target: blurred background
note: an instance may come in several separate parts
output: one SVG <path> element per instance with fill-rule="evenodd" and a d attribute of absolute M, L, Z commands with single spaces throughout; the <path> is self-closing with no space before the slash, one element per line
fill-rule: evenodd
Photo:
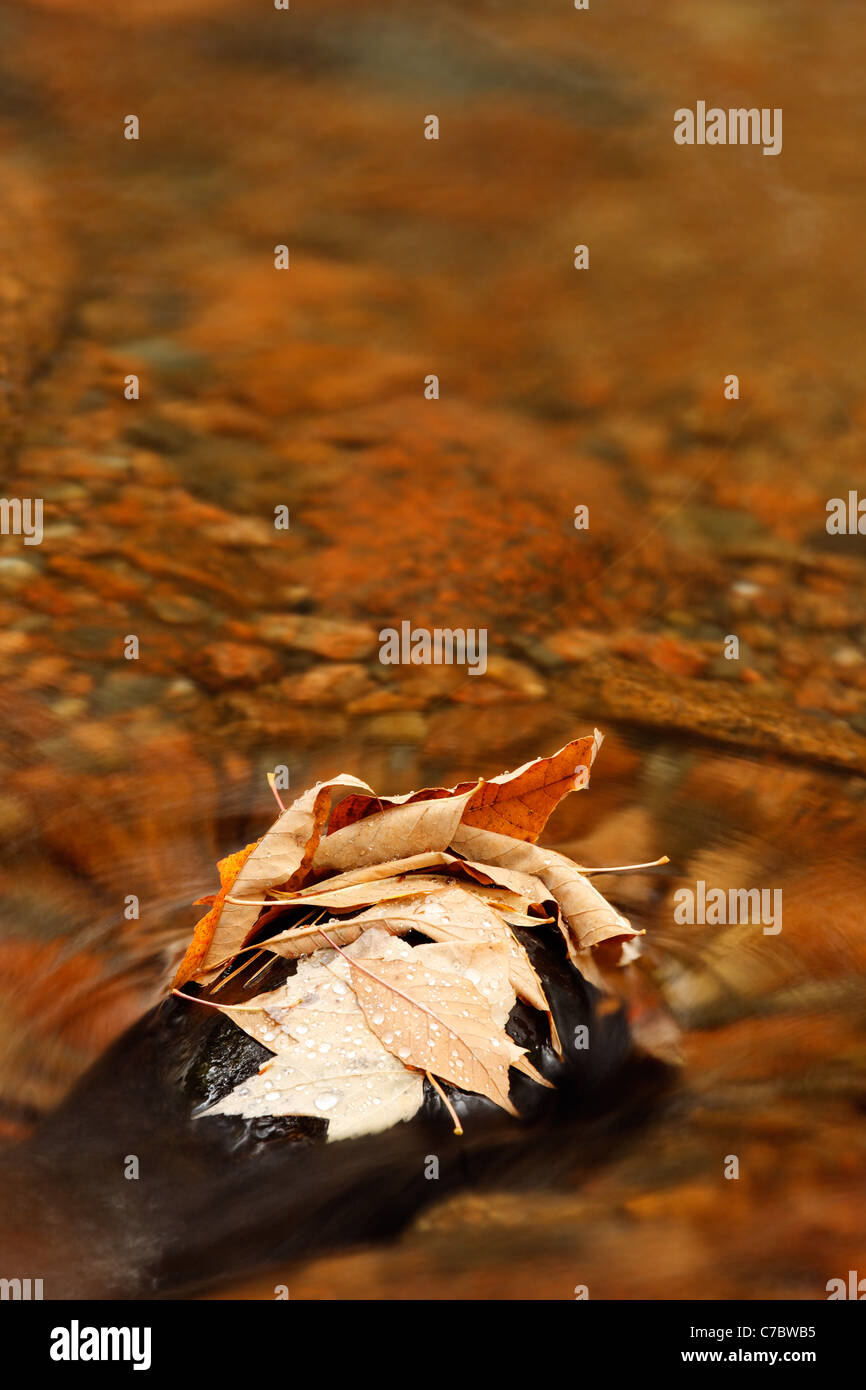
<path fill-rule="evenodd" d="M 216 887 L 215 859 L 262 833 L 274 810 L 264 773 L 286 764 L 293 792 L 345 768 L 387 793 L 503 771 L 599 726 L 608 736 L 589 790 L 558 810 L 546 838 L 587 864 L 671 857 L 665 872 L 604 881 L 611 898 L 644 928 L 654 977 L 684 1034 L 679 1107 L 574 1190 L 455 1197 L 420 1218 L 397 1244 L 318 1260 L 290 1272 L 291 1297 L 566 1297 L 582 1283 L 598 1298 L 814 1298 L 862 1258 L 866 1082 L 864 895 L 866 891 L 866 541 L 825 532 L 826 500 L 866 488 L 863 234 L 866 29 L 857 5 L 837 0 L 831 15 L 805 0 L 654 0 L 571 8 L 568 0 L 475 0 L 474 5 L 294 0 L 288 13 L 250 0 L 32 0 L 0 7 L 0 350 L 3 496 L 45 499 L 43 545 L 0 537 L 0 1118 L 6 1144 L 25 1137 L 117 1035 L 156 1001 L 198 915 L 190 902 Z M 379 665 L 377 631 L 402 623 L 488 628 L 488 674 Z M 673 925 L 673 891 L 699 878 L 714 886 L 783 889 L 784 931 Z M 784 149 L 676 147 L 672 112 L 696 104 L 783 108 Z M 273 247 L 290 246 L 291 270 L 275 272 Z M 728 1153 L 740 1155 L 739 1182 L 721 1176 Z M 590 269 L 573 269 L 575 244 L 589 245 Z M 127 374 L 140 376 L 140 400 L 123 399 Z M 427 114 L 439 116 L 439 142 L 422 138 Z M 125 635 L 139 637 L 139 661 L 123 660 Z M 140 140 L 122 138 L 126 115 L 139 116 Z M 723 659 L 726 635 L 740 637 L 740 660 Z M 740 376 L 740 400 L 724 400 L 727 374 Z M 274 507 L 289 507 L 290 531 L 274 530 Z M 427 375 L 439 375 L 440 400 L 423 398 Z M 589 530 L 574 530 L 575 506 L 589 506 Z M 241 1291 L 272 1298 L 273 1278 Z"/>

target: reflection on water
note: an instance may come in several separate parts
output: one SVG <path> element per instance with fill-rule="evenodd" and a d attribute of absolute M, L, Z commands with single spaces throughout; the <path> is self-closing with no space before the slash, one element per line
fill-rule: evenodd
<path fill-rule="evenodd" d="M 345 767 L 387 792 L 499 772 L 599 725 L 608 736 L 589 792 L 570 799 L 550 825 L 550 840 L 588 864 L 671 858 L 667 869 L 608 880 L 609 895 L 643 928 L 654 979 L 684 1032 L 680 1098 L 644 1136 L 556 1191 L 456 1196 L 419 1220 L 399 1247 L 325 1259 L 293 1274 L 293 1293 L 562 1295 L 588 1281 L 594 1296 L 815 1296 L 854 1257 L 864 1078 L 862 989 L 866 735 L 862 537 L 828 537 L 824 504 L 862 481 L 862 286 L 850 276 L 863 208 L 856 180 L 859 30 L 819 24 L 812 6 L 753 4 L 718 14 L 678 3 L 564 20 L 560 6 L 483 5 L 471 14 L 319 0 L 314 16 L 169 0 L 108 19 L 88 0 L 42 0 L 9 11 L 0 110 L 0 246 L 10 275 L 0 285 L 7 495 L 45 498 L 44 545 L 0 537 L 1 786 L 0 1092 L 8 1140 L 19 1138 L 159 995 L 220 855 L 257 835 L 272 813 L 264 772 L 285 762 L 295 790 Z M 785 153 L 681 150 L 670 136 L 686 73 L 697 97 L 785 108 Z M 377 629 L 403 621 L 489 628 L 491 659 L 483 682 L 444 668 L 384 669 L 375 658 Z M 782 891 L 784 927 L 676 925 L 674 892 L 694 884 Z M 285 279 L 273 270 L 273 246 L 288 243 L 293 257 Z M 575 241 L 591 245 L 591 273 L 571 269 Z M 140 142 L 121 139 L 122 114 L 140 115 Z M 440 142 L 421 139 L 426 112 L 440 114 Z M 742 400 L 724 401 L 721 380 L 738 372 Z M 740 1155 L 739 1183 L 720 1177 L 729 1153 Z M 128 633 L 140 638 L 137 664 L 121 657 Z M 274 507 L 289 507 L 291 530 L 274 531 Z M 741 638 L 739 663 L 721 654 L 730 633 Z M 440 400 L 422 395 L 428 373 L 440 376 Z M 576 505 L 589 507 L 589 531 L 573 528 Z M 123 398 L 127 374 L 139 376 L 140 399 Z"/>

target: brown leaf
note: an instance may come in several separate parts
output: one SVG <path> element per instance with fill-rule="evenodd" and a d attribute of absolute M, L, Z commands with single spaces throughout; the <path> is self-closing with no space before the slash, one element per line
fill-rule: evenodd
<path fill-rule="evenodd" d="M 295 927 L 257 943 L 257 947 L 271 951 L 285 958 L 297 958 L 328 946 L 325 934 L 338 945 L 344 946 L 352 942 L 372 926 L 380 926 L 391 934 L 401 936 L 413 930 L 421 932 L 436 942 L 502 945 L 507 949 L 509 978 L 517 995 L 542 1012 L 550 1013 L 542 986 L 525 950 L 499 912 L 473 893 L 446 880 L 439 880 L 439 886 L 430 886 L 419 894 L 417 886 L 413 896 L 380 902 L 345 922 L 323 922 Z M 412 882 L 420 887 L 425 876 L 419 875 Z"/>
<path fill-rule="evenodd" d="M 588 784 L 590 768 L 602 742 L 602 736 L 596 730 L 594 735 L 576 740 L 566 745 L 551 757 L 535 759 L 510 773 L 503 774 L 483 783 L 471 800 L 463 817 L 464 823 L 525 841 L 534 842 L 542 832 L 550 815 L 565 795 Z"/>
<path fill-rule="evenodd" d="M 464 890 L 500 911 L 509 923 L 529 927 L 537 927 L 543 919 L 536 913 L 531 915 L 529 909 L 536 905 L 534 900 L 519 892 L 495 883 L 483 883 L 456 872 L 443 877 L 443 882 L 453 884 L 456 878 Z M 464 865 L 464 861 L 457 860 L 454 868 L 458 869 Z"/>
<path fill-rule="evenodd" d="M 575 953 L 598 947 L 606 942 L 618 939 L 630 941 L 644 933 L 632 927 L 627 918 L 618 913 L 589 880 L 565 857 L 553 854 L 543 876 L 559 906 L 561 915 L 568 930 L 569 953 L 573 960 Z"/>
<path fill-rule="evenodd" d="M 551 896 L 550 891 L 538 876 L 512 868 L 465 859 L 457 861 L 462 871 L 484 884 L 498 885 L 522 897 L 533 907 L 541 907 Z M 520 842 L 512 842 L 519 846 Z"/>
<path fill-rule="evenodd" d="M 593 735 L 572 741 L 550 757 L 542 757 L 529 762 L 512 772 L 502 774 L 480 784 L 462 783 L 453 788 L 429 788 L 397 797 L 385 798 L 351 795 L 344 799 L 331 821 L 330 832 L 370 816 L 373 812 L 408 804 L 454 798 L 475 787 L 463 818 L 464 822 L 527 841 L 535 841 L 560 800 L 571 791 L 588 785 L 590 769 L 604 738 L 597 729 Z"/>

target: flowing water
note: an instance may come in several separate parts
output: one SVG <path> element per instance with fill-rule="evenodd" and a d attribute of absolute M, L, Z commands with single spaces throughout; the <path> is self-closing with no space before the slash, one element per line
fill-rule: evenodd
<path fill-rule="evenodd" d="M 572 12 L 561 4 L 487 0 L 470 8 L 321 0 L 286 12 L 192 0 L 136 1 L 112 17 L 94 0 L 43 0 L 3 7 L 0 115 L 4 496 L 44 498 L 43 544 L 0 537 L 0 831 L 0 1094 L 5 1142 L 4 1264 L 49 1270 L 55 1291 L 107 1292 L 154 1251 L 129 1247 L 110 1201 L 89 1216 L 57 1145 L 37 1168 L 25 1143 L 115 1040 L 159 1000 L 222 856 L 262 833 L 273 813 L 265 772 L 285 765 L 293 792 L 345 768 L 387 793 L 499 773 L 599 726 L 607 736 L 590 787 L 557 810 L 545 839 L 588 865 L 671 858 L 665 868 L 605 881 L 612 900 L 642 928 L 657 1001 L 634 1025 L 669 1045 L 668 1015 L 679 1025 L 684 1066 L 640 1123 L 559 1138 L 523 1163 L 519 1191 L 492 1181 L 444 1196 L 392 1242 L 368 1234 L 347 1253 L 318 1253 L 313 1239 L 277 1270 L 256 1256 L 254 1216 L 240 1202 L 207 1260 L 217 1291 L 269 1297 L 284 1282 L 295 1297 L 569 1297 L 583 1283 L 594 1297 L 815 1297 L 863 1257 L 866 685 L 863 536 L 827 533 L 826 501 L 864 487 L 860 144 L 864 31 L 853 3 L 836 5 L 832 27 L 804 0 L 708 8 L 677 2 Z M 784 149 L 678 147 L 672 139 L 674 109 L 698 101 L 784 109 Z M 380 664 L 377 631 L 402 624 L 487 629 L 488 673 Z M 677 923 L 676 891 L 697 885 L 782 894 L 781 926 Z M 237 1199 L 209 1169 L 195 1175 L 202 1207 Z M 230 1242 L 246 1242 L 244 1283 L 220 1279 Z M 423 139 L 427 114 L 439 115 L 440 140 Z M 589 270 L 573 268 L 575 244 L 589 246 Z M 67 1133 L 98 1134 L 98 1111 Z M 70 1236 L 83 1220 L 93 1259 Z M 724 398 L 728 374 L 739 375 L 740 399 Z M 139 116 L 139 139 L 123 138 L 127 115 Z"/>

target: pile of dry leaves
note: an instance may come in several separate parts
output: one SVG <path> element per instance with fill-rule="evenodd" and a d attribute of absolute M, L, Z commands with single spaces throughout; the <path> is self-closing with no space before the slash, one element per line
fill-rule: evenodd
<path fill-rule="evenodd" d="M 327 1119 L 329 1141 L 381 1130 L 415 1115 L 423 1103 L 425 1076 L 452 1109 L 439 1082 L 482 1095 L 515 1115 L 509 1096 L 509 1069 L 515 1067 L 542 1085 L 549 1085 L 505 1030 L 517 998 L 547 1015 L 553 1049 L 560 1047 L 541 981 L 512 927 L 532 928 L 556 920 L 572 963 L 585 977 L 599 984 L 599 953 L 607 967 L 634 959 L 638 934 L 589 881 L 589 870 L 535 843 L 552 811 L 567 792 L 585 787 L 602 737 L 596 733 L 489 781 L 384 798 L 353 776 L 342 775 L 310 789 L 281 815 L 263 838 L 219 863 L 221 887 L 196 931 L 176 977 L 175 988 L 192 981 L 214 993 L 258 951 L 297 961 L 296 971 L 280 987 L 240 1005 L 216 1005 L 275 1056 L 255 1076 L 236 1086 L 207 1113 L 247 1116 L 309 1115 Z"/>

